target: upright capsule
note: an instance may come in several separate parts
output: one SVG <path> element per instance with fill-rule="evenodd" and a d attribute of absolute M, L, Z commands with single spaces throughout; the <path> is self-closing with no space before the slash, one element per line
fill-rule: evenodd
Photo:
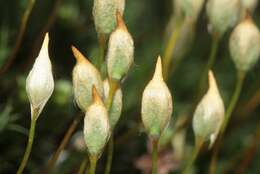
<path fill-rule="evenodd" d="M 99 156 L 101 153 L 109 138 L 110 134 L 110 129 L 108 115 L 107 110 L 98 92 L 94 86 L 93 88 L 93 101 L 86 111 L 85 117 L 84 120 L 84 138 L 86 146 L 88 151 L 91 156 Z"/>
<path fill-rule="evenodd" d="M 45 36 L 41 49 L 38 56 L 35 60 L 33 67 L 30 72 L 26 80 L 26 90 L 31 106 L 31 119 L 37 119 L 43 108 L 51 96 L 54 89 L 54 81 L 52 71 L 52 67 L 48 51 L 49 39 L 48 32 Z"/>
<path fill-rule="evenodd" d="M 129 33 L 120 13 L 117 13 L 117 26 L 116 30 L 112 33 L 109 39 L 108 47 L 107 60 L 107 66 L 108 74 L 109 78 L 114 80 L 116 81 L 120 81 L 127 73 L 131 66 L 133 62 L 134 50 L 134 45 L 133 40 L 130 34 L 131 33 Z"/>
<path fill-rule="evenodd" d="M 247 71 L 249 70 L 255 65 L 259 58 L 260 54 L 260 34 L 259 30 L 252 20 L 250 16 L 247 16 L 234 30 L 231 35 L 229 43 L 229 46 L 231 57 L 237 69 L 241 71 Z"/>
<path fill-rule="evenodd" d="M 207 92 L 203 97 L 196 108 L 193 119 L 193 128 L 195 135 L 196 139 L 202 139 L 205 141 L 210 140 L 210 147 L 214 144 L 215 140 L 216 139 L 219 132 L 222 124 L 224 120 L 224 116 L 225 112 L 224 105 L 221 97 L 213 74 L 212 71 L 209 71 L 209 88 Z"/>
<path fill-rule="evenodd" d="M 170 92 L 166 84 L 163 79 L 162 72 L 161 58 L 159 56 L 158 58 L 154 75 L 152 79 L 145 88 L 143 92 L 142 99 L 142 106 L 141 111 L 142 117 L 142 121 L 146 130 L 148 134 L 151 138 L 158 139 L 161 135 L 163 131 L 166 127 L 169 124 L 172 113 L 172 97 Z"/>

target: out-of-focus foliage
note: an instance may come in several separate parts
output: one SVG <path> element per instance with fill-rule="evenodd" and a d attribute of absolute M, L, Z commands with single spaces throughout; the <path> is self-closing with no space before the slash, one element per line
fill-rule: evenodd
<path fill-rule="evenodd" d="M 25 173 L 39 173 L 46 165 L 48 160 L 56 149 L 68 127 L 76 115 L 80 113 L 72 96 L 72 69 L 76 62 L 72 54 L 70 47 L 74 45 L 95 64 L 98 53 L 98 42 L 92 15 L 93 0 L 35 0 L 35 5 L 29 19 L 22 42 L 17 55 L 11 65 L 4 74 L 0 75 L 0 174 L 15 173 L 24 152 L 27 138 L 27 129 L 30 123 L 30 107 L 25 91 L 25 77 L 28 73 L 38 53 L 45 32 L 48 31 L 50 36 L 50 58 L 52 62 L 55 84 L 54 92 L 38 120 L 34 145 Z M 145 171 L 148 159 L 142 161 L 140 168 L 140 160 L 146 153 L 150 153 L 146 137 L 143 128 L 139 128 L 141 121 L 141 95 L 145 86 L 151 78 L 158 55 L 163 53 L 165 45 L 165 38 L 167 25 L 170 20 L 173 9 L 171 0 L 126 0 L 124 19 L 129 31 L 133 37 L 135 44 L 134 64 L 127 76 L 122 87 L 123 95 L 123 113 L 114 131 L 115 143 L 115 149 L 111 174 L 124 173 L 134 174 L 143 172 L 138 167 Z M 194 138 L 190 122 L 186 125 L 184 120 L 191 118 L 193 114 L 199 79 L 207 61 L 210 49 L 211 37 L 207 29 L 207 19 L 204 6 L 202 12 L 198 18 L 196 26 L 196 31 L 192 36 L 193 42 L 169 79 L 167 83 L 174 97 L 172 126 L 162 143 L 161 162 L 159 166 L 173 173 L 179 173 L 182 166 L 190 155 L 190 150 L 194 143 Z M 258 63 L 248 74 L 237 106 L 231 118 L 224 140 L 219 158 L 217 172 L 224 171 L 228 173 L 235 173 L 244 168 L 248 174 L 259 174 L 260 152 L 259 146 L 260 109 L 259 105 L 260 101 L 260 67 Z M 12 52 L 23 13 L 26 8 L 27 0 L 0 0 L 0 70 L 9 61 L 8 57 Z M 229 102 L 234 88 L 236 77 L 236 71 L 228 50 L 228 43 L 231 30 L 227 31 L 221 40 L 216 62 L 212 68 L 218 83 L 220 93 L 223 98 L 226 107 Z M 62 174 L 76 173 L 85 154 L 75 146 L 74 138 L 70 142 L 62 154 L 53 173 Z M 211 155 L 211 151 L 203 149 L 194 169 L 198 173 L 208 173 L 208 168 Z M 260 28 L 260 9 L 259 4 L 252 16 L 256 24 Z M 97 173 L 103 173 L 106 159 L 106 150 L 98 165 Z M 181 131 L 175 135 L 177 122 L 184 125 Z M 83 120 L 76 130 L 83 131 Z M 246 164 L 245 159 L 249 159 L 249 165 Z"/>

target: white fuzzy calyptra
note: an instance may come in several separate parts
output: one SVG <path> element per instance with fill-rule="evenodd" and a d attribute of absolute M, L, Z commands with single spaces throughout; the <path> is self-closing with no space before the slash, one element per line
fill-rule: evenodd
<path fill-rule="evenodd" d="M 166 84 L 163 79 L 162 75 L 162 71 L 161 58 L 159 57 L 157 61 L 156 67 L 154 75 L 152 79 L 145 88 L 142 98 L 142 106 L 141 110 L 142 116 L 142 120 L 145 128 L 149 136 L 156 139 L 160 137 L 162 132 L 166 128 L 169 123 L 172 113 L 172 97 L 170 92 Z"/>
<path fill-rule="evenodd" d="M 259 58 L 260 54 L 260 34 L 259 30 L 250 18 L 246 18 L 248 19 L 243 20 L 234 30 L 231 35 L 229 45 L 231 57 L 237 69 L 241 71 L 247 71 L 249 70 L 255 65 Z"/>
<path fill-rule="evenodd" d="M 94 0 L 93 13 L 94 20 L 96 29 L 98 33 L 108 34 L 112 32 L 115 29 L 116 25 L 116 14 L 117 10 L 121 15 L 123 15 L 125 6 L 125 0 Z"/>
<path fill-rule="evenodd" d="M 209 21 L 209 28 L 212 28 L 213 32 L 217 32 L 219 35 L 223 35 L 227 30 L 227 29 L 232 27 L 235 25 L 239 18 L 240 12 L 240 6 L 241 8 L 240 0 L 208 0 L 207 5 L 207 13 Z"/>
<path fill-rule="evenodd" d="M 85 113 L 87 109 L 92 102 L 92 88 L 94 84 L 101 96 L 103 96 L 103 84 L 100 73 L 99 72 L 94 65 L 93 65 L 84 57 L 82 53 L 81 53 L 74 47 L 72 47 L 72 50 L 77 62 L 73 70 L 72 76 L 73 80 L 73 85 L 74 97 L 77 104 L 80 109 Z"/>
<path fill-rule="evenodd" d="M 85 115 L 84 122 L 84 138 L 87 148 L 88 152 L 92 155 L 98 156 L 102 151 L 108 140 L 110 135 L 110 129 L 108 115 L 107 110 L 102 101 L 95 88 L 94 89 L 93 96 L 94 100 L 93 102 L 88 108 Z"/>
<path fill-rule="evenodd" d="M 215 140 L 216 139 L 222 124 L 224 120 L 224 115 L 225 111 L 223 102 L 218 89 L 213 73 L 210 70 L 209 75 L 209 88 L 207 92 L 202 99 L 198 105 L 195 111 L 193 119 L 193 128 L 195 135 L 196 138 L 201 138 L 205 141 L 209 139 L 210 139 L 210 147 L 214 144 Z"/>
<path fill-rule="evenodd" d="M 120 14 L 117 15 L 118 26 L 116 30 L 112 33 L 109 39 L 108 47 L 107 60 L 107 66 L 108 74 L 109 78 L 118 81 L 122 79 L 127 73 L 131 66 L 133 62 L 134 50 L 134 45 L 133 40 L 126 27 Z"/>
<path fill-rule="evenodd" d="M 120 87 L 116 90 L 116 91 L 114 95 L 113 100 L 111 107 L 109 111 L 109 121 L 111 130 L 113 130 L 119 119 L 121 115 L 123 101 L 122 103 L 122 91 Z M 110 90 L 108 79 L 107 79 L 103 81 L 104 89 L 104 93 L 105 99 L 106 101 L 109 95 L 109 88 Z"/>
<path fill-rule="evenodd" d="M 26 80 L 26 90 L 31 106 L 31 115 L 32 119 L 37 119 L 43 108 L 50 97 L 54 89 L 54 83 L 52 71 L 52 67 L 51 62 L 49 58 L 48 47 L 49 39 L 48 32 L 45 36 L 40 52 L 34 63 L 33 67 L 28 76 Z"/>

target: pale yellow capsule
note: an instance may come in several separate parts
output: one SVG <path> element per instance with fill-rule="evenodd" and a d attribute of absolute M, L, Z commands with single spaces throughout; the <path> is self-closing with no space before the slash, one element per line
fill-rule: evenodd
<path fill-rule="evenodd" d="M 216 81 L 212 72 L 213 71 L 209 71 L 209 88 L 207 92 L 199 103 L 195 111 L 193 119 L 193 128 L 195 135 L 196 139 L 202 139 L 205 141 L 210 140 L 210 147 L 214 144 L 215 140 L 216 139 L 219 132 L 222 124 L 224 120 L 224 116 L 225 112 L 224 105 L 218 89 Z"/>
<path fill-rule="evenodd" d="M 163 131 L 167 126 L 169 123 L 172 113 L 172 97 L 170 92 L 166 84 L 163 79 L 162 72 L 162 68 L 161 59 L 162 58 L 158 57 L 154 75 L 152 79 L 145 88 L 142 98 L 142 106 L 141 110 L 142 114 L 142 120 L 145 128 L 149 136 L 153 138 L 158 139 L 161 135 Z"/>

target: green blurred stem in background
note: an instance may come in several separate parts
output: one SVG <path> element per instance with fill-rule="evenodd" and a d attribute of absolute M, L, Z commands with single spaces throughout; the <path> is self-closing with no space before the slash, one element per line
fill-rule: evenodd
<path fill-rule="evenodd" d="M 220 133 L 216 142 L 213 152 L 209 169 L 209 173 L 211 174 L 215 174 L 216 170 L 216 166 L 218 155 L 219 152 L 222 139 L 231 116 L 234 109 L 241 93 L 245 77 L 246 77 L 246 73 L 242 71 L 238 71 L 237 76 L 236 85 L 235 90 L 233 94 L 229 105 L 228 106 L 225 116 L 224 121 L 221 127 Z"/>
<path fill-rule="evenodd" d="M 183 20 L 177 20 L 175 29 L 173 30 L 167 43 L 166 42 L 166 46 L 165 50 L 163 54 L 163 70 L 164 80 L 167 81 L 169 74 L 169 69 L 171 66 L 173 53 L 175 48 L 178 37 L 183 23 Z"/>
<path fill-rule="evenodd" d="M 210 53 L 209 60 L 208 58 L 207 64 L 201 76 L 201 77 L 199 85 L 200 85 L 199 88 L 199 96 L 201 96 L 201 95 L 204 91 L 206 85 L 205 85 L 207 80 L 207 76 L 208 72 L 212 67 L 215 62 L 216 58 L 216 55 L 218 50 L 219 42 L 220 38 L 219 38 L 218 34 L 214 33 L 216 34 L 213 34 L 212 39 L 212 43 Z"/>
<path fill-rule="evenodd" d="M 95 174 L 97 161 L 97 157 L 95 156 L 90 156 L 90 160 L 89 158 L 90 162 L 90 167 L 89 174 Z"/>
<path fill-rule="evenodd" d="M 109 93 L 106 103 L 106 107 L 108 111 L 108 114 L 111 108 L 114 96 L 115 93 L 119 85 L 119 82 L 117 81 L 112 80 L 114 79 L 110 79 L 109 82 L 110 87 L 109 88 Z M 114 142 L 113 137 L 113 133 L 110 134 L 112 134 L 109 141 L 108 148 L 108 154 L 105 170 L 105 174 L 109 174 L 110 173 L 113 157 Z"/>
<path fill-rule="evenodd" d="M 34 139 L 35 130 L 36 122 L 35 116 L 34 115 L 30 118 L 32 118 L 30 126 L 28 141 L 27 143 L 26 150 L 23 157 L 22 162 L 20 164 L 19 169 L 18 169 L 16 174 L 22 174 L 27 163 L 30 155 Z M 35 113 L 37 112 L 32 112 Z"/>
<path fill-rule="evenodd" d="M 88 160 L 89 159 L 85 157 L 81 164 L 79 169 L 78 174 L 83 174 L 87 166 Z"/>
<path fill-rule="evenodd" d="M 199 153 L 201 148 L 202 148 L 204 141 L 204 139 L 202 138 L 196 138 L 195 146 L 193 150 L 192 155 L 182 173 L 183 174 L 189 174 L 192 166 L 196 159 Z"/>
<path fill-rule="evenodd" d="M 158 142 L 160 141 L 156 140 L 152 140 L 152 174 L 157 174 L 158 167 L 157 166 L 158 162 L 157 164 L 158 160 L 158 147 L 159 143 Z"/>

